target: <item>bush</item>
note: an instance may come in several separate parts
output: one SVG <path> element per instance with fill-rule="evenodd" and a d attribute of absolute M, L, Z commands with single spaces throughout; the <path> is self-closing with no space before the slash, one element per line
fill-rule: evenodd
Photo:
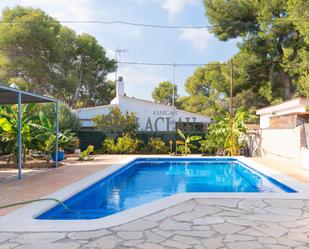
<path fill-rule="evenodd" d="M 120 136 L 117 140 L 116 148 L 119 153 L 124 153 L 122 154 L 129 153 L 133 153 L 137 152 L 139 148 L 142 143 L 141 141 L 135 138 L 130 137 L 128 134 L 126 134 L 121 137 Z"/>
<path fill-rule="evenodd" d="M 82 151 L 82 153 L 80 155 L 79 160 L 83 161 L 87 161 L 95 159 L 93 158 L 95 157 L 90 155 L 92 152 L 93 154 L 94 148 L 94 146 L 93 145 L 89 145 L 86 150 Z"/>
<path fill-rule="evenodd" d="M 116 146 L 114 142 L 114 139 L 110 138 L 106 138 L 103 142 L 103 148 L 102 146 L 103 152 L 104 153 L 111 154 L 116 153 Z"/>
<path fill-rule="evenodd" d="M 208 140 L 207 136 L 205 140 L 203 140 L 199 141 L 200 145 L 200 151 L 204 154 L 216 154 L 217 152 L 220 148 L 220 147 L 217 142 L 213 140 L 210 137 Z"/>
<path fill-rule="evenodd" d="M 103 144 L 103 148 L 104 152 L 109 153 L 129 154 L 136 153 L 142 143 L 143 142 L 129 135 L 130 134 L 125 134 L 120 137 L 117 138 L 117 140 L 116 145 L 114 139 L 108 138 L 104 140 Z"/>
<path fill-rule="evenodd" d="M 144 152 L 149 153 L 160 154 L 164 154 L 168 153 L 169 149 L 166 145 L 164 141 L 160 138 L 150 138 L 150 139 L 145 150 L 147 150 Z"/>
<path fill-rule="evenodd" d="M 104 114 L 98 115 L 93 117 L 92 121 L 94 122 L 95 128 L 106 133 L 110 134 L 122 132 L 131 134 L 135 134 L 136 130 L 138 129 L 139 125 L 137 121 L 136 113 L 132 112 L 126 112 L 124 115 L 121 111 L 119 107 L 113 107 L 115 108 L 111 108 L 109 113 L 108 114 Z"/>

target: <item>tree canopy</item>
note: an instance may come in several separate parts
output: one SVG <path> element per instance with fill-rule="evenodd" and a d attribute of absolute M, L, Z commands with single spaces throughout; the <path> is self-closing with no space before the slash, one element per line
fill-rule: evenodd
<path fill-rule="evenodd" d="M 162 81 L 164 82 L 160 82 L 157 87 L 156 86 L 152 92 L 152 98 L 153 98 L 155 102 L 165 104 L 172 104 L 173 100 L 173 86 L 174 88 L 174 100 L 176 100 L 178 96 L 177 91 L 177 85 L 173 84 L 169 81 Z"/>
<path fill-rule="evenodd" d="M 107 74 L 114 71 L 116 67 L 116 62 L 107 58 L 105 49 L 98 42 L 95 38 L 88 34 L 77 34 L 72 30 L 67 27 L 63 26 L 55 19 L 51 17 L 41 10 L 28 7 L 17 6 L 13 8 L 5 8 L 2 13 L 0 27 L 0 82 L 15 83 L 22 89 L 36 92 L 40 94 L 47 94 L 60 99 L 67 103 L 72 107 L 81 106 L 92 106 L 109 103 L 112 97 L 110 94 L 115 87 L 111 82 L 107 82 L 106 77 Z"/>
<path fill-rule="evenodd" d="M 258 108 L 302 95 L 309 96 L 309 27 L 308 23 L 309 17 L 309 2 L 305 0 L 258 0 L 204 0 L 206 15 L 213 26 L 210 30 L 219 40 L 226 41 L 236 38 L 240 40 L 238 44 L 239 52 L 232 57 L 234 68 L 233 78 L 234 82 L 233 88 L 234 108 L 244 107 L 252 113 Z M 189 96 L 185 97 L 189 104 L 183 107 L 188 110 L 196 110 L 203 113 L 208 112 L 207 107 L 213 102 L 218 103 L 224 108 L 228 108 L 230 79 L 229 60 L 225 64 L 219 65 L 215 61 L 195 70 L 194 74 L 187 79 L 185 86 Z"/>

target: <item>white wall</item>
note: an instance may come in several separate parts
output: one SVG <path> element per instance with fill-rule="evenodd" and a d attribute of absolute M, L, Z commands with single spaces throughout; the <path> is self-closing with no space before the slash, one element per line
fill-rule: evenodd
<path fill-rule="evenodd" d="M 140 124 L 139 131 L 171 131 L 175 129 L 175 122 L 177 122 L 181 119 L 182 122 L 193 122 L 210 123 L 210 118 L 205 116 L 176 109 L 176 108 L 171 106 L 165 105 L 128 97 L 123 96 L 119 96 L 112 101 L 112 105 L 90 108 L 86 108 L 74 111 L 77 115 L 82 121 L 82 127 L 92 127 L 94 123 L 90 120 L 95 116 L 101 114 L 108 114 L 111 107 L 118 106 L 122 113 L 129 112 L 136 112 L 138 119 L 138 123 Z"/>
<path fill-rule="evenodd" d="M 204 116 L 200 115 L 176 109 L 176 108 L 171 106 L 154 103 L 149 101 L 145 101 L 137 99 L 125 97 L 120 97 L 118 103 L 122 112 L 128 111 L 131 112 L 136 112 L 139 119 L 138 121 L 140 125 L 139 130 L 142 131 L 170 131 L 175 129 L 175 122 L 178 122 L 180 118 L 183 122 L 187 121 L 192 122 L 196 122 L 209 123 L 211 118 Z"/>
<path fill-rule="evenodd" d="M 260 128 L 268 128 L 270 125 L 270 117 L 273 115 L 261 115 L 260 118 Z"/>
<path fill-rule="evenodd" d="M 104 114 L 108 114 L 111 107 L 112 106 L 107 105 L 106 106 L 102 106 L 90 108 L 85 108 L 77 110 L 74 111 L 74 112 L 80 120 L 81 118 L 82 123 L 82 127 L 93 127 L 94 124 L 93 123 L 91 120 L 94 116 Z M 115 106 L 117 106 L 116 104 Z"/>
<path fill-rule="evenodd" d="M 301 131 L 302 127 L 300 126 L 293 129 L 263 129 L 260 131 L 261 141 L 261 156 L 274 156 L 288 159 L 297 161 L 301 161 Z"/>
<path fill-rule="evenodd" d="M 270 117 L 275 116 L 293 113 L 300 112 L 305 112 L 306 110 L 306 106 L 309 104 L 307 99 L 305 98 L 296 98 L 298 99 L 293 99 L 274 106 L 272 106 L 260 109 L 256 112 L 260 117 L 260 127 L 263 128 L 268 128 L 270 124 Z"/>

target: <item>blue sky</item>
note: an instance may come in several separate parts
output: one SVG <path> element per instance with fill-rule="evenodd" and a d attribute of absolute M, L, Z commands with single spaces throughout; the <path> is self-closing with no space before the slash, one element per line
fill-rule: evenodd
<path fill-rule="evenodd" d="M 225 42 L 221 42 L 206 30 L 196 29 L 159 29 L 117 25 L 85 24 L 66 24 L 78 33 L 86 32 L 96 37 L 99 42 L 106 50 L 109 57 L 113 58 L 115 48 L 127 49 L 127 52 L 121 54 L 119 60 L 125 61 L 171 63 L 205 63 L 213 61 L 225 61 L 238 51 L 235 40 Z M 204 7 L 201 0 L 76 0 L 53 0 L 49 1 L 35 0 L 0 0 L 0 9 L 17 5 L 37 7 L 42 9 L 59 20 L 73 20 L 82 21 L 93 20 L 110 21 L 119 20 L 123 21 L 164 25 L 187 26 L 194 26 L 209 25 L 204 13 Z M 159 67 L 128 65 L 119 65 L 118 74 L 124 77 L 126 93 L 130 96 L 151 100 L 151 92 L 158 82 L 165 80 L 172 80 L 173 74 L 171 67 Z M 176 71 L 176 82 L 180 95 L 186 95 L 184 84 L 186 80 L 194 71 L 195 67 L 178 67 Z M 109 78 L 114 79 L 116 75 L 109 75 Z"/>

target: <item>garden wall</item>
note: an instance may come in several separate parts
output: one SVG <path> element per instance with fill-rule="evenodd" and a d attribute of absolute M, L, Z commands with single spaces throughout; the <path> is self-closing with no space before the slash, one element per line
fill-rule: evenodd
<path fill-rule="evenodd" d="M 256 131 L 249 136 L 250 151 L 252 156 L 258 156 L 272 158 L 282 159 L 293 162 L 293 165 L 297 165 L 303 168 L 305 164 L 309 164 L 308 158 L 309 154 L 306 138 L 305 130 L 305 126 L 301 125 L 294 128 L 286 128 L 282 129 L 274 128 L 261 129 Z"/>

